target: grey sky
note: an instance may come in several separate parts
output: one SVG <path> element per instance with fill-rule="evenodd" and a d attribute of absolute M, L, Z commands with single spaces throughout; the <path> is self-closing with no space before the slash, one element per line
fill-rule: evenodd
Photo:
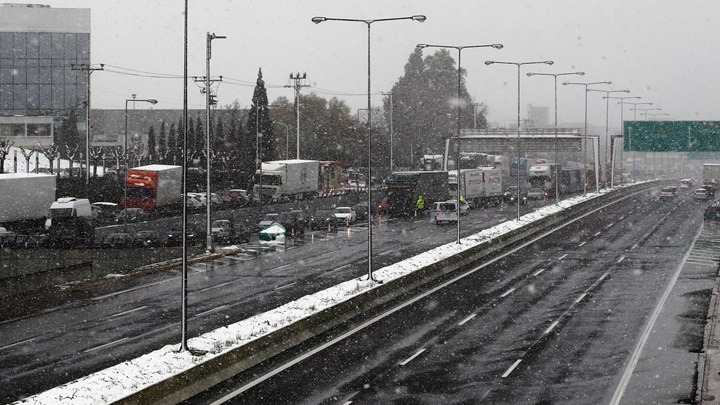
<path fill-rule="evenodd" d="M 517 69 L 510 65 L 484 65 L 484 60 L 521 61 L 553 60 L 556 64 L 522 67 L 522 116 L 527 104 L 549 107 L 552 122 L 553 86 L 552 77 L 526 77 L 526 71 L 551 72 L 585 71 L 585 77 L 569 76 L 570 81 L 614 81 L 607 89 L 630 89 L 630 96 L 642 96 L 637 102 L 652 102 L 675 120 L 720 120 L 717 40 L 720 36 L 720 8 L 714 0 L 683 2 L 671 0 L 536 1 L 506 0 L 469 1 L 367 0 L 346 1 L 190 0 L 189 75 L 205 75 L 205 32 L 228 36 L 223 40 L 213 40 L 212 76 L 223 75 L 227 80 L 220 84 L 218 95 L 221 106 L 237 99 L 243 106 L 249 105 L 258 68 L 262 68 L 271 101 L 280 96 L 293 97 L 288 77 L 291 72 L 306 72 L 313 86 L 303 92 L 313 91 L 326 98 L 337 96 L 355 109 L 365 107 L 367 84 L 367 34 L 365 24 L 345 22 L 311 23 L 312 16 L 366 19 L 397 17 L 424 14 L 428 21 L 421 23 L 409 21 L 379 22 L 372 25 L 372 79 L 373 105 L 379 105 L 382 96 L 403 73 L 403 67 L 417 43 L 460 45 L 503 43 L 503 50 L 487 48 L 463 50 L 462 67 L 468 70 L 467 87 L 474 100 L 488 105 L 488 120 L 504 126 L 517 121 Z M 46 0 L 53 7 L 76 7 L 92 9 L 92 63 L 104 63 L 114 71 L 117 67 L 155 73 L 182 75 L 183 1 Z M 124 100 L 134 93 L 140 98 L 158 98 L 157 108 L 182 108 L 182 80 L 122 75 L 108 71 L 92 74 L 93 106 L 97 108 L 124 108 Z M 584 114 L 583 86 L 558 86 L 559 122 L 582 123 Z M 605 101 L 602 92 L 589 94 L 589 124 L 605 127 Z M 204 101 L 197 85 L 189 83 L 190 108 L 202 108 Z M 611 100 L 610 126 L 619 126 L 620 108 Z M 627 107 L 625 116 L 632 119 L 632 112 Z"/>

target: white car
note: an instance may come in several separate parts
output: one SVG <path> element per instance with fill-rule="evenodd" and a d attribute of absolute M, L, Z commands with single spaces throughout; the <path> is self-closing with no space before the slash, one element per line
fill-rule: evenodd
<path fill-rule="evenodd" d="M 457 214 L 457 204 L 455 200 L 451 201 L 435 202 L 431 212 L 431 216 L 434 220 L 437 225 L 443 222 L 449 223 L 454 222 L 456 223 L 458 219 Z"/>
<path fill-rule="evenodd" d="M 460 205 L 460 215 L 465 215 L 469 209 L 470 207 L 467 201 L 463 200 Z M 457 200 L 449 200 L 446 202 L 455 203 L 456 203 Z"/>
<path fill-rule="evenodd" d="M 354 224 L 356 221 L 356 212 L 350 207 L 337 207 L 335 210 L 335 216 L 338 220 L 343 222 L 347 224 Z"/>

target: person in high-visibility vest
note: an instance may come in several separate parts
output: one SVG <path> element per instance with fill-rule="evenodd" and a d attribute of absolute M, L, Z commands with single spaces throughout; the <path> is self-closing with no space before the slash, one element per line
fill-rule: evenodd
<path fill-rule="evenodd" d="M 424 211 L 424 200 L 422 196 L 419 196 L 416 202 L 416 207 L 415 214 L 416 218 L 419 210 L 421 212 Z"/>

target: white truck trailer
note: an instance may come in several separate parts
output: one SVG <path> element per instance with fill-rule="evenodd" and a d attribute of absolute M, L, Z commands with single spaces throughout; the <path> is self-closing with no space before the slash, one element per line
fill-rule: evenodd
<path fill-rule="evenodd" d="M 501 168 L 487 167 L 481 167 L 474 169 L 460 169 L 460 193 L 472 208 L 485 207 L 492 205 L 497 205 L 501 203 L 503 199 L 503 191 L 502 172 Z M 457 192 L 457 170 L 451 170 L 447 172 L 451 199 L 455 199 Z"/>
<path fill-rule="evenodd" d="M 41 229 L 50 206 L 55 201 L 56 189 L 56 176 L 48 174 L 16 173 L 0 174 L 0 223 L 9 229 L 22 229 L 28 227 L 36 227 Z"/>
<path fill-rule="evenodd" d="M 255 198 L 262 198 L 263 201 L 274 200 L 302 199 L 312 197 L 317 195 L 319 184 L 319 161 L 315 160 L 306 160 L 293 159 L 287 160 L 262 162 L 260 170 L 257 170 L 255 178 L 255 184 L 253 189 Z"/>

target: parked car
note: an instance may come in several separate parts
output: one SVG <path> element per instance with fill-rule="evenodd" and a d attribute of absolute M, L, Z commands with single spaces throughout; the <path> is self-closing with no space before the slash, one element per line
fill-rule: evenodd
<path fill-rule="evenodd" d="M 518 194 L 518 186 L 508 186 L 504 194 L 504 199 L 506 203 L 513 205 L 517 204 Z M 527 191 L 524 191 L 521 187 L 520 192 L 520 205 L 524 205 L 528 203 Z"/>
<path fill-rule="evenodd" d="M 224 244 L 228 244 L 244 242 L 249 243 L 251 232 L 242 225 L 237 225 L 233 222 L 229 220 L 217 220 L 212 222 L 211 227 L 212 237 L 217 243 Z"/>
<path fill-rule="evenodd" d="M 710 198 L 710 194 L 707 189 L 703 188 L 698 188 L 694 193 L 694 200 L 703 201 L 708 201 Z"/>
<path fill-rule="evenodd" d="M 144 221 L 148 219 L 148 215 L 143 209 L 139 208 L 125 208 L 120 210 L 116 216 L 116 222 L 120 223 L 129 222 L 127 223 L 135 222 L 139 222 Z"/>
<path fill-rule="evenodd" d="M 279 213 L 273 222 L 280 223 L 286 230 L 286 234 L 290 235 L 294 232 L 295 235 L 303 235 L 307 226 L 308 222 L 304 214 L 301 210 L 290 210 L 292 211 L 283 212 Z"/>
<path fill-rule="evenodd" d="M 337 207 L 335 210 L 335 215 L 338 220 L 347 225 L 353 224 L 357 221 L 357 216 L 354 210 L 350 207 Z"/>
<path fill-rule="evenodd" d="M 338 220 L 336 216 L 334 210 L 318 210 L 310 217 L 309 226 L 311 230 L 322 230 L 324 229 L 333 231 L 337 230 L 338 226 Z"/>
<path fill-rule="evenodd" d="M 659 194 L 659 199 L 664 199 L 673 198 L 677 196 L 677 187 L 673 186 L 666 186 L 661 189 L 661 190 Z"/>
<path fill-rule="evenodd" d="M 108 235 L 103 238 L 101 246 L 104 248 L 124 248 L 131 247 L 133 239 L 132 235 L 130 233 L 118 232 L 116 233 L 112 233 Z"/>
<path fill-rule="evenodd" d="M 456 201 L 445 201 L 441 202 L 435 202 L 432 207 L 431 216 L 437 225 L 444 222 L 448 223 L 453 222 L 457 222 L 457 209 L 458 209 Z"/>
<path fill-rule="evenodd" d="M 223 191 L 218 193 L 221 200 L 222 205 L 230 207 L 240 207 L 246 205 L 246 201 L 241 197 L 228 191 Z"/>
<path fill-rule="evenodd" d="M 538 187 L 534 187 L 529 189 L 527 193 L 527 197 L 528 199 L 541 200 L 545 198 L 546 198 L 546 196 L 544 190 Z"/>
<path fill-rule="evenodd" d="M 366 203 L 361 203 L 354 205 L 351 207 L 353 211 L 355 211 L 356 215 L 356 219 L 359 221 L 364 221 L 368 220 L 369 213 L 368 204 Z"/>
<path fill-rule="evenodd" d="M 466 215 L 470 207 L 467 201 L 463 200 L 460 204 L 460 215 Z M 458 201 L 456 200 L 449 200 L 447 201 L 455 203 Z"/>
<path fill-rule="evenodd" d="M 234 195 L 243 200 L 245 205 L 249 205 L 251 202 L 251 198 L 247 190 L 241 189 L 231 189 L 227 192 Z"/>
<path fill-rule="evenodd" d="M 116 203 L 108 202 L 95 202 L 91 204 L 92 216 L 101 221 L 107 221 L 115 219 L 120 211 L 120 205 Z"/>
<path fill-rule="evenodd" d="M 194 222 L 192 223 L 187 223 L 186 236 L 187 243 L 190 245 L 194 245 L 204 242 L 206 235 L 206 229 L 199 223 Z M 178 246 L 182 245 L 182 227 L 180 223 L 169 230 L 166 244 L 169 246 Z"/>
<path fill-rule="evenodd" d="M 132 245 L 135 247 L 154 247 L 159 246 L 159 236 L 156 231 L 149 230 L 137 231 L 133 236 Z"/>

